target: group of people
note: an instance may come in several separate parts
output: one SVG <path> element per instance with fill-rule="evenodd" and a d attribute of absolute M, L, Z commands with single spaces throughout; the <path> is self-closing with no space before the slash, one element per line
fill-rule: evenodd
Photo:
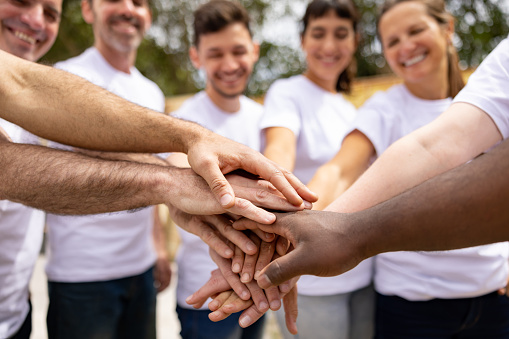
<path fill-rule="evenodd" d="M 261 338 L 265 311 L 276 310 L 283 336 L 303 338 L 509 338 L 509 299 L 501 292 L 509 277 L 509 246 L 507 234 L 506 184 L 507 142 L 489 150 L 509 134 L 507 83 L 509 79 L 509 40 L 504 40 L 472 75 L 465 89 L 452 39 L 455 25 L 442 0 L 385 0 L 376 26 L 387 63 L 403 82 L 371 97 L 358 111 L 342 96 L 352 88 L 354 56 L 359 40 L 359 14 L 352 0 L 312 0 L 302 20 L 301 45 L 307 64 L 304 74 L 276 81 L 268 91 L 263 106 L 243 95 L 260 50 L 252 38 L 248 12 L 234 0 L 211 0 L 195 10 L 193 47 L 188 52 L 193 65 L 206 75 L 206 88 L 188 100 L 170 117 L 163 114 L 164 98 L 158 87 L 135 69 L 136 52 L 152 21 L 149 0 L 81 0 L 83 19 L 93 27 L 94 45 L 79 56 L 56 64 L 62 71 L 33 63 L 46 53 L 55 40 L 61 15 L 61 0 L 0 0 L 0 66 L 5 79 L 0 86 L 1 105 L 0 133 L 0 204 L 0 338 L 28 338 L 32 329 L 28 284 L 47 223 L 48 280 L 50 302 L 47 319 L 49 338 L 155 338 L 155 294 L 169 285 L 171 275 L 157 207 L 131 211 L 139 207 L 167 204 L 182 238 L 177 260 L 178 266 L 177 309 L 183 338 Z M 45 148 L 34 134 L 53 141 Z M 296 213 L 271 213 L 263 208 Z M 70 214 L 99 214 L 76 217 Z M 459 250 L 442 250 L 479 245 Z"/>

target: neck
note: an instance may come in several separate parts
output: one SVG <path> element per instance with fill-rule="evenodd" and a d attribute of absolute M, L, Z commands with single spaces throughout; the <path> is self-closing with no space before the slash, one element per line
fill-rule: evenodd
<path fill-rule="evenodd" d="M 447 68 L 446 66 L 444 71 L 432 74 L 418 82 L 410 82 L 404 81 L 405 85 L 412 94 L 417 97 L 426 100 L 437 100 L 444 99 L 448 97 L 449 88 L 449 84 Z"/>
<path fill-rule="evenodd" d="M 130 74 L 130 70 L 134 65 L 136 58 L 136 50 L 131 51 L 127 52 L 120 52 L 107 46 L 103 44 L 96 43 L 94 45 L 109 64 L 114 68 L 120 71 L 125 73 Z"/>
<path fill-rule="evenodd" d="M 226 112 L 230 113 L 234 113 L 240 111 L 240 95 L 229 97 L 224 96 L 208 86 L 207 85 L 205 91 L 211 100 L 217 107 Z"/>
<path fill-rule="evenodd" d="M 326 91 L 333 93 L 337 93 L 336 86 L 339 76 L 332 79 L 322 79 L 315 76 L 316 75 L 308 70 L 303 73 L 303 75 L 316 85 L 325 90 Z"/>

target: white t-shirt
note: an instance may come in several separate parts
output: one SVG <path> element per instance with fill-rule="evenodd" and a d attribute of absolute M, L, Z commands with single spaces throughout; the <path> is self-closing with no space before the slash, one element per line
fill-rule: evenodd
<path fill-rule="evenodd" d="M 244 96 L 240 96 L 240 110 L 234 113 L 224 112 L 213 103 L 203 90 L 184 102 L 178 110 L 172 114 L 177 117 L 195 122 L 221 135 L 259 151 L 261 135 L 258 126 L 263 110 L 261 105 Z M 195 309 L 186 303 L 185 299 L 195 292 L 209 280 L 210 274 L 217 266 L 209 256 L 209 247 L 199 237 L 178 227 L 181 240 L 176 260 L 178 267 L 177 303 L 181 308 Z M 201 309 L 208 309 L 207 305 L 212 300 L 208 300 Z"/>
<path fill-rule="evenodd" d="M 504 139 L 509 137 L 509 38 L 506 38 L 488 55 L 475 72 L 471 75 L 467 84 L 463 90 L 455 97 L 454 102 L 465 102 L 479 107 L 491 117 L 497 126 Z"/>
<path fill-rule="evenodd" d="M 268 91 L 264 103 L 265 108 L 260 127 L 263 129 L 271 127 L 284 127 L 290 129 L 294 134 L 297 140 L 294 173 L 303 183 L 307 184 L 312 178 L 318 168 L 334 157 L 339 150 L 346 134 L 351 128 L 351 124 L 356 114 L 355 107 L 340 94 L 334 94 L 324 90 L 302 75 L 301 75 L 275 81 Z M 298 283 L 298 294 L 314 296 L 329 295 L 350 292 L 362 288 L 370 283 L 372 270 L 371 258 L 364 261 L 354 269 L 340 276 L 323 278 L 309 275 L 302 276 Z"/>
<path fill-rule="evenodd" d="M 37 257 L 41 247 L 44 227 L 44 212 L 7 200 L 0 200 L 0 338 L 6 338 L 15 334 L 24 322 L 29 310 L 29 283 Z M 13 142 L 26 143 L 26 141 L 21 139 L 26 132 L 19 127 L 0 118 L 0 126 L 9 136 Z"/>
<path fill-rule="evenodd" d="M 411 301 L 421 301 L 437 298 L 451 299 L 480 296 L 496 290 L 506 285 L 508 274 L 509 244 L 505 242 L 457 250 L 434 252 L 408 252 L 404 251 L 379 254 L 375 259 L 375 287 L 378 292 L 385 295 L 396 295 Z M 378 155 L 382 154 L 393 142 L 433 120 L 449 107 L 452 99 L 436 100 L 424 100 L 413 96 L 403 84 L 394 86 L 385 92 L 378 92 L 361 107 L 354 125 L 372 141 Z"/>
<path fill-rule="evenodd" d="M 82 282 L 111 280 L 140 274 L 153 265 L 156 259 L 152 234 L 153 224 L 153 208 L 148 208 L 134 212 L 125 211 L 116 213 L 84 216 L 66 216 L 47 214 L 48 232 L 47 253 L 48 259 L 46 271 L 49 281 L 64 282 Z M 135 68 L 131 68 L 131 74 L 118 71 L 109 64 L 93 46 L 79 56 L 56 64 L 56 67 L 78 75 L 136 104 L 158 111 L 164 111 L 165 97 L 156 84 L 146 78 Z M 49 145 L 61 148 L 62 146 L 55 143 Z"/>

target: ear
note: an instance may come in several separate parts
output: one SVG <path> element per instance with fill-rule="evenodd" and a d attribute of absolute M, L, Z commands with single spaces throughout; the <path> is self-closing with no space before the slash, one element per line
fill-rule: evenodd
<path fill-rule="evenodd" d="M 93 10 L 92 10 L 90 1 L 94 1 L 92 0 L 81 0 L 81 4 L 82 14 L 83 17 L 85 22 L 89 24 L 93 24 L 94 20 L 94 15 Z"/>
<path fill-rule="evenodd" d="M 447 24 L 445 28 L 445 32 L 447 36 L 448 42 L 448 43 L 452 44 L 452 41 L 455 29 L 454 28 L 454 20 L 452 17 Z"/>
<path fill-rule="evenodd" d="M 254 63 L 255 63 L 259 60 L 260 52 L 260 47 L 259 43 L 255 42 L 253 42 L 253 53 Z"/>
<path fill-rule="evenodd" d="M 200 69 L 201 67 L 201 63 L 199 59 L 199 55 L 198 50 L 195 46 L 192 46 L 189 50 L 189 56 L 191 61 L 193 65 L 196 69 Z"/>
<path fill-rule="evenodd" d="M 150 9 L 148 9 L 148 20 L 146 20 L 145 28 L 145 32 L 147 32 L 150 28 L 152 24 L 152 10 Z"/>

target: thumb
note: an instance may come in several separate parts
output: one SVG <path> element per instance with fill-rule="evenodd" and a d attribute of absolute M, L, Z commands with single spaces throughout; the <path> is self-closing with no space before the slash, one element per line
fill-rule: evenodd
<path fill-rule="evenodd" d="M 260 288 L 266 289 L 272 286 L 277 286 L 290 279 L 303 274 L 306 267 L 305 253 L 297 247 L 296 249 L 273 261 L 262 270 L 259 275 L 257 281 Z M 306 271 L 309 275 L 309 270 Z"/>
<path fill-rule="evenodd" d="M 196 173 L 200 175 L 207 183 L 216 199 L 224 209 L 228 209 L 234 206 L 235 202 L 234 199 L 235 195 L 231 186 L 226 179 L 224 175 L 216 164 L 210 162 L 206 165 L 202 165 L 193 169 Z"/>

